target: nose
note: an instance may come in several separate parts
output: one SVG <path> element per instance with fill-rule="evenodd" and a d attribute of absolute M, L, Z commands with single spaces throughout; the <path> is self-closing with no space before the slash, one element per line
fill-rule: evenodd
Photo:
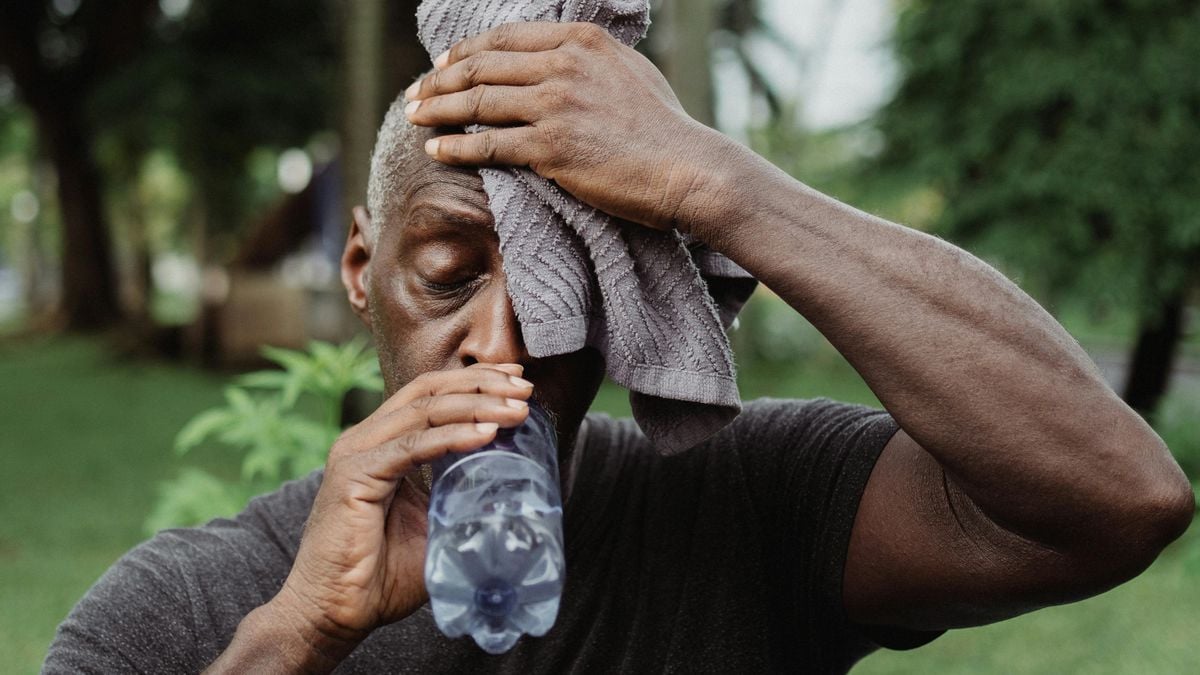
<path fill-rule="evenodd" d="M 506 291 L 504 282 L 500 279 L 500 283 L 492 283 L 482 296 L 475 298 L 473 310 L 469 318 L 470 323 L 466 336 L 460 344 L 457 356 L 463 368 L 477 362 L 494 363 L 526 363 L 529 358 L 511 301 Z"/>

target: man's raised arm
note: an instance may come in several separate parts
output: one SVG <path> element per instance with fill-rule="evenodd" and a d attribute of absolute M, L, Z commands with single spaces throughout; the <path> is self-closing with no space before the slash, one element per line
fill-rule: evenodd
<path fill-rule="evenodd" d="M 853 530 L 843 592 L 850 616 L 860 622 L 933 629 L 980 624 L 1098 593 L 1136 575 L 1188 526 L 1194 509 L 1191 487 L 1158 435 L 1113 393 L 1082 349 L 1047 312 L 994 269 L 962 250 L 936 238 L 875 218 L 813 191 L 760 160 L 746 155 L 720 179 L 709 208 L 721 218 L 697 233 L 754 274 L 814 324 L 858 370 L 902 428 L 885 449 L 868 484 Z"/>

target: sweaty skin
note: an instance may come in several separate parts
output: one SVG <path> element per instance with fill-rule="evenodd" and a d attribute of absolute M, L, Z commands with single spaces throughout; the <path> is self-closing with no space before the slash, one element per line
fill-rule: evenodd
<path fill-rule="evenodd" d="M 432 128 L 480 123 L 501 127 L 478 134 L 431 136 L 424 149 L 444 165 L 525 165 L 597 208 L 649 227 L 686 231 L 740 264 L 816 326 L 851 362 L 902 428 L 886 446 L 867 484 L 852 532 L 842 594 L 849 617 L 862 624 L 933 630 L 992 622 L 1043 606 L 1085 598 L 1135 576 L 1188 526 L 1195 506 L 1190 486 L 1159 437 L 1109 389 L 1085 353 L 1054 319 L 996 270 L 946 242 L 860 212 L 801 184 L 746 148 L 688 118 L 653 64 L 590 24 L 510 24 L 461 42 L 435 60 L 436 71 L 410 87 L 408 114 L 413 123 Z M 389 223 L 374 248 L 363 235 L 368 215 L 358 211 L 342 264 L 350 301 L 376 336 L 392 399 L 335 445 L 295 568 L 279 597 L 249 615 L 214 669 L 247 668 L 281 656 L 296 667 L 328 671 L 373 628 L 410 613 L 425 597 L 415 560 L 425 544 L 420 490 L 407 483 L 388 508 L 389 489 L 412 476 L 413 465 L 491 435 L 465 429 L 469 421 L 517 422 L 494 396 L 521 395 L 497 378 L 519 362 L 560 416 L 560 431 L 570 435 L 593 397 L 602 370 L 592 351 L 537 363 L 525 354 L 504 289 L 495 240 L 476 232 L 487 212 L 476 182 L 449 173 L 425 175 L 433 215 L 422 221 L 413 198 L 403 224 Z M 350 557 L 312 533 L 354 527 L 371 541 Z"/>

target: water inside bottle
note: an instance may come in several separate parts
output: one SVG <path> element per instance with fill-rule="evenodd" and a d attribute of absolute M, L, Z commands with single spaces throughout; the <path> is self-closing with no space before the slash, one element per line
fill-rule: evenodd
<path fill-rule="evenodd" d="M 562 509 L 558 490 L 555 459 L 551 456 L 549 468 L 519 453 L 528 450 L 521 441 L 533 438 L 527 434 L 514 445 L 509 438 L 455 462 L 441 474 L 430 501 L 429 538 L 425 575 L 435 621 L 444 634 L 451 637 L 470 635 L 481 648 L 492 654 L 507 652 L 522 634 L 542 636 L 551 628 L 557 616 L 564 579 L 565 560 L 562 548 Z"/>

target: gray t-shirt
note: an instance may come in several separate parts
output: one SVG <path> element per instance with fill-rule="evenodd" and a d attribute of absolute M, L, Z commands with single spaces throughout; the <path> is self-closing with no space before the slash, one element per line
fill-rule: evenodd
<path fill-rule="evenodd" d="M 741 416 L 711 439 L 670 459 L 658 455 L 631 420 L 589 413 L 564 517 L 567 581 L 557 622 L 544 638 L 523 637 L 509 653 L 494 657 L 479 650 L 469 638 L 447 639 L 438 632 L 427 605 L 405 619 L 378 629 L 338 668 L 345 673 L 511 672 L 756 672 L 775 671 L 841 673 L 880 644 L 902 648 L 926 642 L 937 634 L 867 631 L 850 623 L 843 610 L 841 584 L 846 552 L 857 506 L 878 454 L 898 427 L 886 412 L 823 400 L 758 399 L 747 403 Z M 242 617 L 274 596 L 288 574 L 321 477 L 319 471 L 252 501 L 240 515 L 195 528 L 163 531 L 121 558 L 89 591 L 60 626 L 44 665 L 44 672 L 196 672 L 212 662 L 229 643 Z"/>

